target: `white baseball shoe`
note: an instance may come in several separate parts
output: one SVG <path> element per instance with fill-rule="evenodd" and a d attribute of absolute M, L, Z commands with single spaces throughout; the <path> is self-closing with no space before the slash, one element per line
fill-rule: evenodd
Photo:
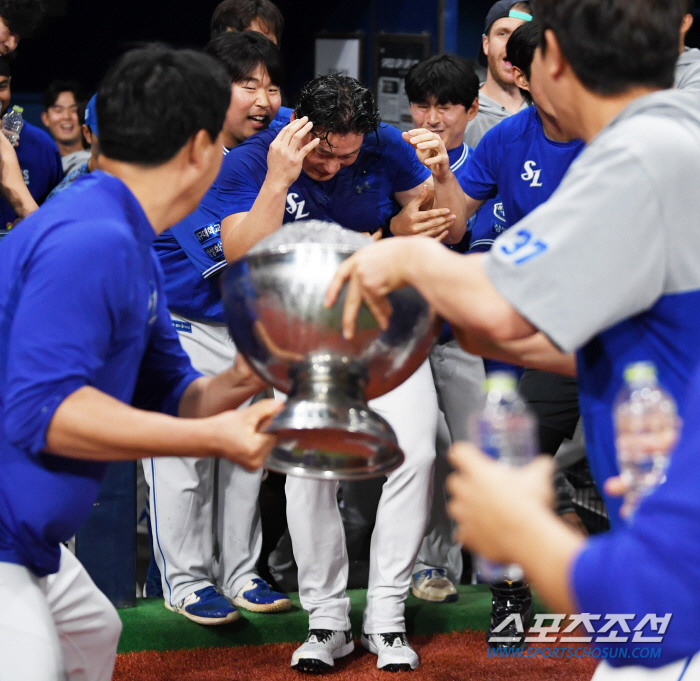
<path fill-rule="evenodd" d="M 392 672 L 415 670 L 419 665 L 419 658 L 408 641 L 404 632 L 372 634 L 362 634 L 361 641 L 363 646 L 372 653 L 378 655 L 377 666 L 380 670 Z"/>
<path fill-rule="evenodd" d="M 350 654 L 354 649 L 354 644 L 351 630 L 345 631 L 339 631 L 320 629 L 310 629 L 306 641 L 293 653 L 291 667 L 297 671 L 311 673 L 323 673 L 330 670 L 334 665 L 334 660 Z"/>

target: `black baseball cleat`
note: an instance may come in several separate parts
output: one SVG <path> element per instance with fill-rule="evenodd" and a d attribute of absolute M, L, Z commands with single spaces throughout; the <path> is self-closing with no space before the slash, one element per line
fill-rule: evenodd
<path fill-rule="evenodd" d="M 322 674 L 331 670 L 334 665 L 334 660 L 350 654 L 354 649 L 354 644 L 351 630 L 345 631 L 339 631 L 320 629 L 310 629 L 306 640 L 293 654 L 291 664 L 292 669 L 302 672 L 314 674 Z"/>
<path fill-rule="evenodd" d="M 486 635 L 486 639 L 489 646 L 494 649 L 509 648 L 524 648 L 528 645 L 524 642 L 525 632 L 529 627 L 532 614 L 532 596 L 528 584 L 522 581 L 504 581 L 491 584 L 492 601 L 491 620 L 489 629 Z M 509 622 L 503 626 L 504 622 L 511 617 Z"/>

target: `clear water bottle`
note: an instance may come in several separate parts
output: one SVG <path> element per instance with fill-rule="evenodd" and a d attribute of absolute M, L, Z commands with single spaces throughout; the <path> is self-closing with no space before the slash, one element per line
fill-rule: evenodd
<path fill-rule="evenodd" d="M 533 460 L 538 454 L 537 421 L 535 415 L 517 392 L 517 381 L 513 374 L 506 372 L 495 372 L 488 375 L 485 383 L 486 405 L 483 411 L 474 415 L 470 424 L 470 437 L 487 454 L 506 466 L 524 466 Z M 478 555 L 477 567 L 482 581 L 490 582 L 523 580 L 523 572 L 519 565 L 513 564 L 509 565 L 497 564 Z"/>
<path fill-rule="evenodd" d="M 19 136 L 24 124 L 23 117 L 23 108 L 15 105 L 9 110 L 5 114 L 2 118 L 2 130 L 5 135 L 13 146 L 17 143 Z"/>
<path fill-rule="evenodd" d="M 617 456 L 621 477 L 627 488 L 625 503 L 632 513 L 640 501 L 664 480 L 670 454 L 675 444 L 678 433 L 678 422 L 676 405 L 672 397 L 658 385 L 656 366 L 650 362 L 641 362 L 628 365 L 624 373 L 625 385 L 618 396 L 614 409 Z"/>

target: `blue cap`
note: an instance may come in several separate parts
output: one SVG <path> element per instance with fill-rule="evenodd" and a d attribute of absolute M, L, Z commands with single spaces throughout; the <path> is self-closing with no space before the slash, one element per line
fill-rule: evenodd
<path fill-rule="evenodd" d="M 487 34 L 492 25 L 499 19 L 508 18 L 515 18 L 527 21 L 532 21 L 532 16 L 528 13 L 511 9 L 521 0 L 498 0 L 491 8 L 487 14 L 484 33 Z"/>
<path fill-rule="evenodd" d="M 96 110 L 96 101 L 97 95 L 94 95 L 89 101 L 86 107 L 85 114 L 85 124 L 90 127 L 92 134 L 99 138 L 97 117 Z"/>

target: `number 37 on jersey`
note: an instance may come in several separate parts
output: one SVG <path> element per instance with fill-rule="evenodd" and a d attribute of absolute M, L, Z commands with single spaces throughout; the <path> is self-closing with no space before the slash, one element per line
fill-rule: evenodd
<path fill-rule="evenodd" d="M 501 253 L 511 259 L 515 265 L 521 265 L 537 257 L 547 251 L 548 247 L 546 243 L 540 239 L 536 239 L 532 233 L 526 229 L 515 229 L 508 232 L 498 240 L 497 245 Z"/>

